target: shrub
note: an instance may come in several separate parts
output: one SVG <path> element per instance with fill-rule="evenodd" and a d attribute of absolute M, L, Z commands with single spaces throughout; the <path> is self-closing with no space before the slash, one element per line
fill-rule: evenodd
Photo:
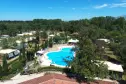
<path fill-rule="evenodd" d="M 123 75 L 122 78 L 124 80 L 126 80 L 126 75 Z"/>
<path fill-rule="evenodd" d="M 48 67 L 42 67 L 38 68 L 37 72 L 38 70 L 38 72 L 51 71 L 58 71 L 62 72 L 69 73 L 71 72 L 69 68 L 63 68 L 52 66 Z"/>
<path fill-rule="evenodd" d="M 32 69 L 25 72 L 23 69 L 20 73 L 22 75 L 27 75 L 36 73 L 38 72 L 34 69 Z"/>
<path fill-rule="evenodd" d="M 57 71 L 65 73 L 70 73 L 71 72 L 69 68 L 63 68 L 52 66 L 48 66 L 50 67 L 40 67 L 36 70 L 32 69 L 33 70 L 28 70 L 27 72 L 23 71 L 25 70 L 21 71 L 21 75 L 26 75 L 40 72 L 44 72 L 53 71 Z"/>
<path fill-rule="evenodd" d="M 52 66 L 48 67 L 42 67 L 38 68 L 37 72 L 38 70 L 38 72 L 51 71 L 61 71 L 62 72 L 64 68 L 54 67 L 55 66 Z"/>
<path fill-rule="evenodd" d="M 0 77 L 1 82 L 2 81 L 9 80 L 13 77 L 15 76 L 15 74 L 11 74 L 9 75 Z"/>

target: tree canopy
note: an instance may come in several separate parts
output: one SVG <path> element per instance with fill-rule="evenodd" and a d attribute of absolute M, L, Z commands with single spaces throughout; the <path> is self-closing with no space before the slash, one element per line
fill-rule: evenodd
<path fill-rule="evenodd" d="M 97 50 L 95 45 L 94 45 L 92 41 L 89 37 L 90 37 L 90 33 L 86 32 L 89 30 L 81 30 L 81 32 L 79 34 L 79 44 L 77 45 L 79 49 L 79 50 L 76 51 L 76 56 L 73 60 L 70 65 L 71 65 L 71 68 L 72 72 L 82 76 L 82 77 L 86 78 L 90 79 L 88 80 L 95 78 L 93 77 L 98 77 L 102 78 L 106 77 L 108 73 L 107 67 L 108 66 L 104 65 L 105 64 L 99 61 L 104 59 L 101 57 L 103 56 L 99 55 L 98 50 L 96 53 L 96 49 Z"/>

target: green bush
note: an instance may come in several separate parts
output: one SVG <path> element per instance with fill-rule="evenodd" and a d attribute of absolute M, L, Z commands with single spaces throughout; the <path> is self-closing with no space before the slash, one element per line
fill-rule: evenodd
<path fill-rule="evenodd" d="M 63 72 L 64 68 L 54 67 L 55 66 L 52 66 L 48 67 L 42 67 L 38 68 L 37 72 L 38 70 L 38 72 L 51 71 L 59 71 Z"/>
<path fill-rule="evenodd" d="M 50 67 L 40 67 L 36 70 L 32 69 L 34 70 L 28 70 L 25 74 L 25 71 L 21 71 L 21 75 L 25 75 L 30 74 L 41 72 L 52 71 L 57 71 L 66 73 L 70 73 L 70 69 L 66 68 L 62 68 L 53 66 L 48 66 Z"/>
<path fill-rule="evenodd" d="M 5 76 L 1 76 L 0 79 L 1 81 L 10 80 L 10 78 L 14 77 L 15 75 L 16 74 L 12 74 Z"/>
<path fill-rule="evenodd" d="M 124 80 L 126 80 L 126 75 L 123 75 L 122 78 Z"/>
<path fill-rule="evenodd" d="M 29 70 L 25 72 L 23 69 L 20 73 L 22 75 L 27 75 L 37 73 L 37 71 L 33 70 Z"/>
<path fill-rule="evenodd" d="M 37 72 L 38 70 L 38 72 L 51 71 L 58 71 L 62 72 L 69 73 L 71 72 L 69 68 L 63 68 L 52 66 L 48 67 L 42 67 L 38 68 Z"/>

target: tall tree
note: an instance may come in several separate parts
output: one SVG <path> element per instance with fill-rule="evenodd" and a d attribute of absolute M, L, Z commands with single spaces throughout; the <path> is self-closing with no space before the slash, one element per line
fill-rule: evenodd
<path fill-rule="evenodd" d="M 49 47 L 53 47 L 53 39 L 51 37 L 49 40 Z"/>
<path fill-rule="evenodd" d="M 0 64 L 0 76 L 2 76 L 2 66 Z"/>
<path fill-rule="evenodd" d="M 36 51 L 34 50 L 39 50 L 34 48 L 32 43 L 29 43 L 29 45 L 26 50 L 27 52 L 27 60 L 30 61 L 34 59 L 34 54 Z M 36 43 L 35 45 L 37 45 Z"/>
<path fill-rule="evenodd" d="M 36 32 L 36 36 L 35 34 L 36 38 L 36 44 L 39 44 L 40 39 L 39 34 L 40 36 L 38 29 Z"/>
<path fill-rule="evenodd" d="M 94 78 L 94 77 L 98 77 L 102 78 L 106 77 L 108 72 L 107 68 L 106 64 L 105 66 L 102 62 L 99 61 L 103 58 L 97 53 L 99 52 L 96 52 L 96 48 L 95 46 L 89 38 L 89 33 L 86 32 L 88 31 L 83 30 L 83 31 L 81 30 L 80 34 L 78 40 L 79 38 L 79 43 L 78 45 L 79 49 L 76 53 L 76 56 L 71 63 L 71 68 L 72 72 L 80 75 L 85 78 L 88 78 L 90 80 Z"/>
<path fill-rule="evenodd" d="M 23 66 L 25 66 L 27 60 L 26 53 L 25 44 L 24 40 L 22 40 L 23 48 L 21 49 L 21 53 L 22 53 L 20 58 L 22 61 Z"/>
<path fill-rule="evenodd" d="M 5 49 L 9 47 L 9 43 L 7 39 L 6 38 L 2 40 L 1 43 L 2 48 Z"/>
<path fill-rule="evenodd" d="M 40 37 L 44 39 L 47 39 L 48 35 L 47 35 L 46 31 L 44 31 L 40 33 Z"/>
<path fill-rule="evenodd" d="M 7 55 L 4 55 L 3 58 L 3 64 L 2 62 L 3 66 L 2 64 L 4 74 L 7 74 L 8 72 L 8 68 L 7 59 Z"/>
<path fill-rule="evenodd" d="M 125 42 L 121 44 L 121 48 L 120 52 L 121 56 L 121 60 L 124 66 L 124 69 L 126 69 L 126 41 L 123 41 Z"/>

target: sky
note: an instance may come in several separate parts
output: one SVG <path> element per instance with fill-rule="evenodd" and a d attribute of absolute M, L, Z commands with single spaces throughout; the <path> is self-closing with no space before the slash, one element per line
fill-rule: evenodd
<path fill-rule="evenodd" d="M 71 20 L 75 20 L 88 18 L 87 19 L 94 17 L 101 16 L 111 16 L 118 17 L 116 16 L 126 15 L 126 0 L 0 0 L 0 20 L 25 20 L 42 19 L 54 19 Z"/>

